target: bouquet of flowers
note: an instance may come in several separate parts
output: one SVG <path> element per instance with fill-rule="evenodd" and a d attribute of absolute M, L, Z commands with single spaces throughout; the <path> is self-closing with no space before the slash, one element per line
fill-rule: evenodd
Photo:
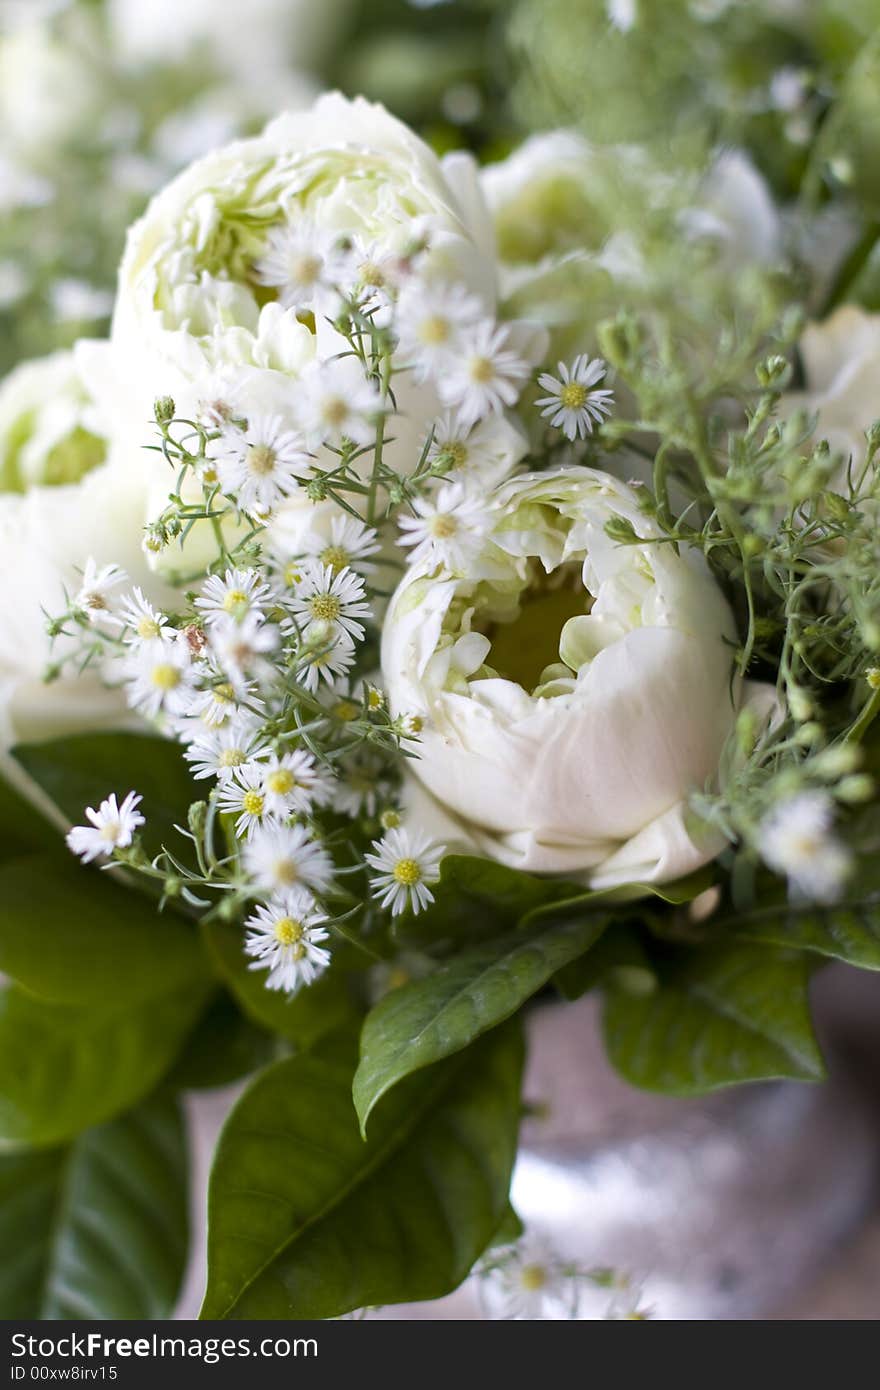
<path fill-rule="evenodd" d="M 461 151 L 440 158 L 382 108 L 332 95 L 194 163 L 158 195 L 127 238 L 110 338 L 17 370 L 0 393 L 3 479 L 2 561 L 19 598 L 0 626 L 4 740 L 12 750 L 2 795 L 0 1077 L 2 1211 L 17 1312 L 53 1316 L 165 1316 L 180 1278 L 185 1220 L 180 1092 L 246 1077 L 212 1161 L 205 1318 L 335 1318 L 357 1308 L 441 1296 L 518 1232 L 508 1193 L 522 1113 L 522 1010 L 541 993 L 603 992 L 607 1053 L 633 1084 L 682 1096 L 764 1078 L 823 1076 L 807 1004 L 810 975 L 829 956 L 878 969 L 874 718 L 880 710 L 878 323 L 854 304 L 805 329 L 803 284 L 820 276 L 746 155 L 729 151 L 677 181 L 636 148 L 606 151 L 569 129 L 538 137 L 484 170 Z M 38 1250 L 15 1235 L 42 1222 L 48 1239 Z"/>

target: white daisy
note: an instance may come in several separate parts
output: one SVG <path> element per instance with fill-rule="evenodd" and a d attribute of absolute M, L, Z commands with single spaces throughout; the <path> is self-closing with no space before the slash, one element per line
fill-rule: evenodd
<path fill-rule="evenodd" d="M 165 636 L 133 649 L 124 667 L 127 679 L 127 699 L 132 706 L 149 717 L 155 717 L 161 712 L 174 716 L 190 713 L 197 675 L 185 646 L 174 639 Z"/>
<path fill-rule="evenodd" d="M 234 769 L 233 776 L 218 786 L 216 793 L 217 804 L 224 813 L 238 816 L 235 825 L 236 834 L 240 837 L 251 839 L 256 831 L 269 821 L 274 819 L 267 805 L 263 785 L 263 766 L 255 762 L 249 762 Z"/>
<path fill-rule="evenodd" d="M 270 971 L 266 984 L 268 988 L 292 993 L 302 985 L 310 985 L 330 964 L 330 952 L 320 944 L 328 939 L 328 932 L 320 925 L 328 919 L 318 911 L 310 894 L 299 887 L 280 894 L 269 905 L 259 905 L 246 923 L 245 952 L 255 958 L 249 969 Z"/>
<path fill-rule="evenodd" d="M 313 460 L 305 451 L 298 435 L 286 428 L 281 416 L 255 415 L 244 425 L 230 423 L 224 426 L 217 438 L 208 442 L 208 455 L 215 465 L 222 490 L 235 499 L 242 511 L 261 519 L 267 517 L 282 500 L 296 492 L 300 481 L 311 475 Z"/>
<path fill-rule="evenodd" d="M 276 649 L 279 643 L 278 629 L 271 624 L 263 621 L 257 613 L 251 611 L 240 622 L 225 615 L 212 622 L 210 634 L 211 649 L 220 667 L 240 697 L 247 691 L 251 678 L 258 678 L 270 669 L 265 656 Z"/>
<path fill-rule="evenodd" d="M 145 818 L 136 808 L 143 798 L 131 790 L 119 806 L 115 793 L 102 801 L 97 811 L 90 807 L 85 808 L 85 814 L 92 825 L 73 827 L 66 836 L 66 841 L 72 852 L 80 856 L 85 864 L 101 856 L 108 855 L 116 848 L 123 848 L 130 845 L 136 830 L 145 823 Z"/>
<path fill-rule="evenodd" d="M 296 222 L 273 226 L 268 233 L 265 249 L 254 265 L 255 276 L 259 283 L 277 289 L 281 306 L 298 311 L 318 309 L 325 297 L 321 290 L 335 283 L 344 272 L 345 256 L 338 248 L 338 238 L 319 230 L 311 219 L 301 218 Z"/>
<path fill-rule="evenodd" d="M 457 353 L 438 383 L 440 394 L 445 404 L 455 408 L 460 422 L 470 427 L 485 416 L 515 404 L 530 372 L 527 362 L 510 346 L 510 328 L 484 320 L 463 330 Z"/>
<path fill-rule="evenodd" d="M 402 289 L 395 311 L 395 326 L 398 336 L 398 354 L 401 361 L 411 368 L 419 381 L 444 372 L 458 348 L 462 328 L 477 322 L 482 316 L 484 307 L 478 298 L 461 285 L 414 282 Z"/>
<path fill-rule="evenodd" d="M 197 781 L 214 776 L 222 785 L 231 780 L 236 770 L 251 760 L 264 756 L 269 751 L 269 745 L 259 741 L 257 721 L 249 716 L 236 715 L 222 725 L 206 727 L 200 722 L 200 731 L 184 751 L 184 758 L 190 763 L 193 776 Z"/>
<path fill-rule="evenodd" d="M 245 701 L 250 705 L 259 706 L 255 684 L 251 682 L 240 683 L 238 691 L 219 669 L 209 665 L 202 679 L 210 682 L 194 695 L 187 719 L 175 722 L 175 728 L 181 738 L 185 739 L 197 737 L 199 725 L 209 728 L 219 728 L 241 713 L 240 703 Z"/>
<path fill-rule="evenodd" d="M 368 380 L 359 361 L 355 357 L 347 356 L 326 361 L 314 361 L 303 373 L 299 383 L 299 415 L 308 444 L 315 448 L 327 443 L 339 448 L 345 438 L 363 446 L 375 439 L 377 418 L 385 408 L 376 386 Z"/>
<path fill-rule="evenodd" d="M 404 547 L 414 547 L 408 559 L 414 564 L 429 563 L 440 564 L 454 572 L 462 572 L 480 552 L 490 524 L 489 513 L 479 496 L 468 494 L 461 483 L 445 483 L 430 495 L 414 499 L 412 505 L 415 515 L 398 517 L 402 533 L 399 543 Z"/>
<path fill-rule="evenodd" d="M 585 353 L 575 358 L 570 367 L 565 362 L 559 362 L 557 368 L 559 377 L 541 373 L 538 379 L 539 385 L 550 394 L 535 401 L 543 417 L 549 418 L 552 426 L 560 429 L 571 442 L 592 433 L 594 423 L 601 424 L 604 417 L 610 414 L 613 403 L 613 391 L 605 389 L 594 389 L 597 383 L 603 379 L 607 370 L 605 362 L 599 358 L 591 360 Z"/>
<path fill-rule="evenodd" d="M 82 583 L 74 601 L 75 608 L 85 613 L 90 623 L 96 626 L 118 627 L 120 618 L 113 610 L 112 592 L 121 584 L 127 581 L 127 576 L 123 570 L 113 563 L 99 568 L 93 558 L 88 557 L 82 576 Z"/>
<path fill-rule="evenodd" d="M 119 613 L 122 622 L 128 630 L 123 639 L 127 644 L 150 643 L 168 636 L 163 630 L 167 622 L 166 615 L 158 611 L 147 601 L 140 587 L 135 587 L 130 595 L 121 602 Z"/>
<path fill-rule="evenodd" d="M 422 831 L 410 831 L 402 827 L 389 830 L 379 841 L 374 842 L 375 853 L 366 853 L 364 859 L 376 871 L 371 877 L 371 891 L 384 907 L 390 907 L 393 915 L 399 915 L 409 906 L 415 914 L 435 900 L 427 885 L 438 881 L 440 862 L 445 852 L 445 847 L 433 841 Z"/>
<path fill-rule="evenodd" d="M 339 273 L 338 283 L 342 289 L 360 302 L 362 308 L 373 312 L 375 322 L 384 322 L 390 303 L 391 296 L 399 284 L 404 263 L 399 255 L 381 243 L 367 240 L 355 233 L 350 237 L 344 253 L 344 264 Z M 375 316 L 377 308 L 381 313 Z"/>
<path fill-rule="evenodd" d="M 300 582 L 292 596 L 287 597 L 286 606 L 295 615 L 299 627 L 308 631 L 313 624 L 321 624 L 334 635 L 340 629 L 358 640 L 363 639 L 365 629 L 359 619 L 372 617 L 371 607 L 366 599 L 363 579 L 346 568 L 338 572 L 318 561 L 310 560 L 303 567 Z"/>
<path fill-rule="evenodd" d="M 329 539 L 311 531 L 306 538 L 305 554 L 320 561 L 335 573 L 347 568 L 366 574 L 370 573 L 376 568 L 367 558 L 380 550 L 377 531 L 358 519 L 344 513 L 331 519 Z"/>
<path fill-rule="evenodd" d="M 303 886 L 316 892 L 326 891 L 331 884 L 333 873 L 333 861 L 323 845 L 311 838 L 303 825 L 286 826 L 271 822 L 257 831 L 243 849 L 243 863 L 246 871 L 257 887 L 269 893 L 277 894 L 298 886 Z"/>
<path fill-rule="evenodd" d="M 331 782 L 328 776 L 317 764 L 313 755 L 302 749 L 297 749 L 279 756 L 273 756 L 263 767 L 263 788 L 267 809 L 270 813 L 282 817 L 298 812 L 305 813 L 313 807 L 326 804 L 331 796 Z"/>
<path fill-rule="evenodd" d="M 239 620 L 249 613 L 255 613 L 260 617 L 265 616 L 265 609 L 273 600 L 272 590 L 263 580 L 259 571 L 255 569 L 244 570 L 236 568 L 227 570 L 224 576 L 212 576 L 204 582 L 201 595 L 195 602 L 195 607 L 203 612 L 209 622 L 226 617 Z"/>
<path fill-rule="evenodd" d="M 355 661 L 355 645 L 348 633 L 337 629 L 335 633 L 326 625 L 315 622 L 311 625 L 306 640 L 296 648 L 296 678 L 312 693 L 317 692 L 321 679 L 330 684 L 350 670 Z"/>
<path fill-rule="evenodd" d="M 833 833 L 834 807 L 830 797 L 821 791 L 805 791 L 785 799 L 765 816 L 760 827 L 760 848 L 762 856 L 772 870 L 787 876 L 792 897 L 806 901 L 830 902 L 838 898 L 851 866 L 851 854 Z"/>
<path fill-rule="evenodd" d="M 480 421 L 474 426 L 464 425 L 452 412 L 448 412 L 433 424 L 428 452 L 428 462 L 442 468 L 444 476 L 451 481 L 474 481 L 484 489 L 498 484 L 509 475 L 527 449 L 520 429 L 504 418 L 494 415 Z"/>

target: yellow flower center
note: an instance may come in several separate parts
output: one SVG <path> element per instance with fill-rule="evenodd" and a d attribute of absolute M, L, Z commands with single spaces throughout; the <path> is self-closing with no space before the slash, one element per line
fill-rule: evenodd
<path fill-rule="evenodd" d="M 300 944 L 304 933 L 304 926 L 300 920 L 289 917 L 284 917 L 277 920 L 274 926 L 274 934 L 280 945 L 287 947 L 294 947 Z"/>
<path fill-rule="evenodd" d="M 539 1264 L 529 1264 L 523 1266 L 520 1273 L 520 1282 L 523 1289 L 528 1292 L 537 1292 L 544 1288 L 547 1282 L 547 1273 L 544 1267 Z"/>
<path fill-rule="evenodd" d="M 384 703 L 384 699 L 383 692 L 373 686 L 368 689 L 367 704 L 369 710 L 373 711 L 381 709 Z"/>
<path fill-rule="evenodd" d="M 339 598 L 331 594 L 326 593 L 314 595 L 309 601 L 309 608 L 312 615 L 316 620 L 326 622 L 335 622 L 340 616 L 342 605 Z"/>
<path fill-rule="evenodd" d="M 319 277 L 323 263 L 319 257 L 307 254 L 291 257 L 290 264 L 290 274 L 293 281 L 305 285 L 313 284 Z"/>
<path fill-rule="evenodd" d="M 218 475 L 215 467 L 206 463 L 202 468 L 201 475 L 201 479 L 204 484 L 210 487 L 214 485 L 218 479 Z"/>
<path fill-rule="evenodd" d="M 276 861 L 273 867 L 273 876 L 276 882 L 285 886 L 293 886 L 300 878 L 300 870 L 296 860 L 286 858 Z"/>
<path fill-rule="evenodd" d="M 139 637 L 145 640 L 155 639 L 160 633 L 160 624 L 153 618 L 145 616 L 139 620 L 136 630 Z"/>
<path fill-rule="evenodd" d="M 330 545 L 326 547 L 319 557 L 322 563 L 330 567 L 333 571 L 337 573 L 348 565 L 350 556 L 347 551 L 341 546 Z"/>
<path fill-rule="evenodd" d="M 349 722 L 357 718 L 360 712 L 359 708 L 354 702 L 350 701 L 342 700 L 335 706 L 333 711 L 334 717 L 343 722 Z"/>
<path fill-rule="evenodd" d="M 90 592 L 85 599 L 85 606 L 92 610 L 99 611 L 107 608 L 107 604 L 103 595 L 98 592 Z"/>
<path fill-rule="evenodd" d="M 440 345 L 448 341 L 450 334 L 450 325 L 448 320 L 441 315 L 431 315 L 421 322 L 418 329 L 418 335 L 421 341 L 427 346 L 435 346 Z"/>
<path fill-rule="evenodd" d="M 245 794 L 242 800 L 242 807 L 245 812 L 255 817 L 262 816 L 264 808 L 264 799 L 261 793 L 255 790 L 248 790 Z"/>
<path fill-rule="evenodd" d="M 393 877 L 400 884 L 406 887 L 412 887 L 420 882 L 422 875 L 422 871 L 418 861 L 412 858 L 403 858 L 396 863 L 393 870 Z"/>
<path fill-rule="evenodd" d="M 278 768 L 269 773 L 266 779 L 266 785 L 269 791 L 275 794 L 284 795 L 292 791 L 297 785 L 296 779 L 291 771 L 286 768 Z"/>
<path fill-rule="evenodd" d="M 348 407 L 346 401 L 340 397 L 328 397 L 322 402 L 321 411 L 323 422 L 330 427 L 340 427 L 345 421 L 348 415 Z"/>
<path fill-rule="evenodd" d="M 263 444 L 249 446 L 245 459 L 246 466 L 251 472 L 260 476 L 267 476 L 272 473 L 276 462 L 276 453 L 269 445 Z"/>
<path fill-rule="evenodd" d="M 559 395 L 559 399 L 562 406 L 568 409 L 578 410 L 582 408 L 587 400 L 588 392 L 586 387 L 579 383 L 569 382 L 564 386 Z"/>
<path fill-rule="evenodd" d="M 461 441 L 451 441 L 444 446 L 441 456 L 450 469 L 456 469 L 461 467 L 467 462 L 468 452 L 466 445 Z"/>
<path fill-rule="evenodd" d="M 232 589 L 228 591 L 223 600 L 223 609 L 228 613 L 233 614 L 239 612 L 248 605 L 248 595 L 242 589 Z"/>
<path fill-rule="evenodd" d="M 234 768 L 243 765 L 246 760 L 245 752 L 239 748 L 227 748 L 222 751 L 218 760 L 221 767 L 228 768 Z"/>
<path fill-rule="evenodd" d="M 471 358 L 469 365 L 469 373 L 473 381 L 478 384 L 487 384 L 495 378 L 495 369 L 491 359 L 481 356 Z"/>
<path fill-rule="evenodd" d="M 153 667 L 151 674 L 152 683 L 159 689 L 166 692 L 174 689 L 180 684 L 181 674 L 178 668 L 169 663 L 161 663 Z"/>
<path fill-rule="evenodd" d="M 119 821 L 114 821 L 104 824 L 101 828 L 100 833 L 102 838 L 111 843 L 115 843 L 121 831 L 121 827 Z"/>
<path fill-rule="evenodd" d="M 380 265 L 376 261 L 365 260 L 359 267 L 359 280 L 362 285 L 380 288 L 386 284 L 386 276 Z"/>
<path fill-rule="evenodd" d="M 438 539 L 449 539 L 457 533 L 458 524 L 455 518 L 448 514 L 437 514 L 430 520 L 428 528 L 432 536 Z"/>

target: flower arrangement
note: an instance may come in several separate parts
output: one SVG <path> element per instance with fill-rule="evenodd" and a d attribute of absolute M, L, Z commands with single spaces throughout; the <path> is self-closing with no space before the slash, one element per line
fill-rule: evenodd
<path fill-rule="evenodd" d="M 828 208 L 789 215 L 745 154 L 728 151 L 675 181 L 638 146 L 608 150 L 571 130 L 538 137 L 484 170 L 460 150 L 440 159 L 406 126 L 369 102 L 331 95 L 195 162 L 159 193 L 129 233 L 109 338 L 18 370 L 0 390 L 0 468 L 15 505 L 1 517 L 4 562 L 19 579 L 36 543 L 46 550 L 13 623 L 0 625 L 4 741 L 12 749 L 2 799 L 0 1101 L 9 1182 L 55 1189 L 66 1164 L 93 1183 L 120 1152 L 179 1233 L 179 1090 L 248 1077 L 219 1140 L 210 1181 L 206 1318 L 336 1318 L 360 1307 L 441 1296 L 478 1265 L 529 1291 L 507 1248 L 519 1227 L 507 1198 L 522 1108 L 522 1010 L 547 989 L 569 1000 L 601 990 L 608 1057 L 633 1084 L 680 1096 L 765 1078 L 821 1079 L 824 1064 L 809 1021 L 809 978 L 828 957 L 878 969 L 876 719 L 880 706 L 876 316 L 854 290 L 874 243 L 851 259 L 869 212 L 845 203 L 853 224 L 831 275 L 807 235 Z M 162 1316 L 175 1289 L 183 1248 L 122 1199 L 120 1219 L 154 1263 L 146 1302 L 96 1276 L 92 1310 Z M 79 1316 L 60 1279 L 48 1316 Z M 824 287 L 823 315 L 807 326 L 802 306 Z"/>

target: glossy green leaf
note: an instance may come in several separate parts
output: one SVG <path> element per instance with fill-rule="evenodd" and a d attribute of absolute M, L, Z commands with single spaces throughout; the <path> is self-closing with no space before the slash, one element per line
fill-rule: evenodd
<path fill-rule="evenodd" d="M 566 1000 L 576 1000 L 594 988 L 612 982 L 631 992 L 648 994 L 657 986 L 657 978 L 653 965 L 636 931 L 624 921 L 613 921 L 595 946 L 555 974 L 554 983 Z"/>
<path fill-rule="evenodd" d="M 811 1024 L 808 1001 L 809 964 L 806 957 L 760 946 L 742 946 L 675 951 L 659 970 L 659 985 L 654 992 L 642 997 L 616 989 L 608 990 L 604 1013 L 604 1033 L 609 1058 L 629 1082 L 646 1089 L 677 1095 L 698 1095 L 741 1082 L 783 1078 L 819 1080 L 825 1072 Z"/>
<path fill-rule="evenodd" d="M 392 990 L 367 1016 L 362 1030 L 360 1062 L 354 1079 L 353 1095 L 362 1130 L 378 1100 L 407 1075 L 462 1050 L 480 1036 L 511 1015 L 557 971 L 589 949 L 599 939 L 607 924 L 607 916 L 583 916 L 527 933 L 515 932 L 459 953 L 428 976 Z"/>
<path fill-rule="evenodd" d="M 278 1040 L 271 1034 L 253 1023 L 243 1015 L 234 999 L 220 989 L 210 1000 L 187 1040 L 167 1078 L 167 1085 L 174 1089 L 210 1089 L 225 1085 L 256 1072 L 278 1056 Z"/>
<path fill-rule="evenodd" d="M 283 1036 L 301 1048 L 307 1048 L 329 1033 L 353 1023 L 360 1015 L 346 975 L 331 968 L 322 978 L 293 996 L 266 988 L 266 972 L 249 969 L 251 962 L 243 950 L 244 933 L 241 928 L 215 921 L 202 924 L 203 940 L 218 971 L 248 1016 L 259 1025 Z"/>
<path fill-rule="evenodd" d="M 7 1319 L 154 1319 L 170 1317 L 187 1257 L 187 1155 L 182 1115 L 174 1099 L 156 1097 L 108 1124 L 86 1132 L 65 1148 L 0 1156 L 0 1247 L 4 1252 L 0 1270 L 0 1317 Z"/>
<path fill-rule="evenodd" d="M 360 1138 L 350 1096 L 352 1061 L 331 1046 L 277 1063 L 258 1078 L 231 1113 L 218 1144 L 209 1190 L 208 1286 L 201 1317 L 238 1319 L 331 1318 L 358 1307 L 442 1296 L 458 1285 L 497 1232 L 505 1216 L 519 1123 L 522 1040 L 516 1024 L 509 1024 L 482 1039 L 468 1051 L 404 1082 L 378 1111 L 366 1144 Z"/>
<path fill-rule="evenodd" d="M 208 987 L 199 979 L 133 1004 L 126 1000 L 107 1000 L 103 1006 L 74 1007 L 37 1001 L 10 984 L 0 989 L 0 1146 L 39 1146 L 59 1143 L 127 1109 L 154 1088 L 169 1067 L 201 1011 Z"/>
<path fill-rule="evenodd" d="M 18 745 L 12 753 L 73 824 L 82 823 L 85 806 L 97 806 L 110 792 L 121 796 L 134 789 L 143 797 L 140 809 L 147 821 L 140 834 L 149 856 L 155 856 L 163 845 L 179 850 L 183 843 L 174 825 L 185 825 L 189 803 L 205 798 L 205 788 L 193 780 L 178 744 L 165 738 L 128 732 L 108 732 L 77 735 L 36 744 Z"/>
<path fill-rule="evenodd" d="M 33 855 L 0 866 L 0 968 L 30 993 L 58 1003 L 104 1005 L 110 997 L 117 1002 L 142 1000 L 158 992 L 173 990 L 206 969 L 205 956 L 196 931 L 190 923 L 170 913 L 160 913 L 156 904 L 136 892 L 123 887 L 105 872 L 84 868 L 67 854 Z"/>
<path fill-rule="evenodd" d="M 714 924 L 719 930 L 727 928 L 739 939 L 797 950 L 803 950 L 842 960 L 863 969 L 880 970 L 880 904 L 873 902 L 806 907 L 782 902 L 757 908 L 728 919 L 720 919 Z"/>
<path fill-rule="evenodd" d="M 60 843 L 60 829 L 54 826 L 40 814 L 4 776 L 0 773 L 0 863 L 18 856 L 43 850 Z"/>

